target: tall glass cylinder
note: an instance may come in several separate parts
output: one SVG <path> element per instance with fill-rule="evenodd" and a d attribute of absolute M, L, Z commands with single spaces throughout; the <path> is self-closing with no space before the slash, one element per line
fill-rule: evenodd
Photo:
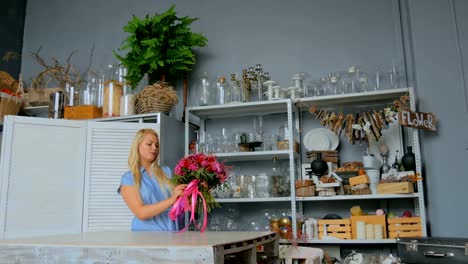
<path fill-rule="evenodd" d="M 103 117 L 111 117 L 120 116 L 120 101 L 123 94 L 123 90 L 122 83 L 119 82 L 119 77 L 118 68 L 113 65 L 109 65 L 107 70 L 104 84 L 103 95 Z"/>
<path fill-rule="evenodd" d="M 97 105 L 97 99 L 99 87 L 99 81 L 96 77 L 92 76 L 88 76 L 84 85 L 80 92 L 80 105 Z"/>
<path fill-rule="evenodd" d="M 69 107 L 78 106 L 80 102 L 80 92 L 79 88 L 75 86 L 68 83 L 66 83 L 65 86 L 65 106 L 71 106 Z"/>
<path fill-rule="evenodd" d="M 57 91 L 55 92 L 50 94 L 49 102 L 48 107 L 48 117 L 51 118 L 55 119 L 59 119 L 64 117 L 64 93 L 61 91 Z"/>
<path fill-rule="evenodd" d="M 240 103 L 242 100 L 242 92 L 243 94 L 242 87 L 240 81 L 236 78 L 236 74 L 231 74 L 230 85 L 230 102 L 233 103 Z"/>
<path fill-rule="evenodd" d="M 196 92 L 197 92 L 198 105 L 203 106 L 213 104 L 213 97 L 214 93 L 211 89 L 211 83 L 206 72 L 204 72 L 199 79 Z"/>

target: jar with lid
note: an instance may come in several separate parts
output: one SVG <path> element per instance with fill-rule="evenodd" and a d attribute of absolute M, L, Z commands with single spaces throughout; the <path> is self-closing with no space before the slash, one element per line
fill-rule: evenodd
<path fill-rule="evenodd" d="M 279 129 L 279 135 L 277 143 L 277 149 L 280 150 L 289 150 L 289 129 L 287 124 L 286 123 L 282 125 L 281 125 Z"/>
<path fill-rule="evenodd" d="M 226 83 L 226 78 L 223 76 L 222 76 L 218 78 L 216 84 L 216 92 L 217 98 L 215 104 L 219 104 L 221 105 L 226 103 L 226 94 L 227 90 Z"/>
<path fill-rule="evenodd" d="M 210 105 L 214 104 L 215 92 L 216 91 L 212 91 L 211 83 L 206 72 L 204 72 L 200 77 L 199 81 L 198 81 L 196 93 L 197 93 L 197 103 L 199 106 L 203 106 Z"/>
<path fill-rule="evenodd" d="M 108 65 L 107 71 L 106 71 L 104 84 L 103 95 L 103 117 L 109 117 L 120 116 L 120 104 L 121 98 L 123 94 L 123 84 L 119 81 L 120 77 L 120 69 L 119 71 L 120 66 L 114 65 Z"/>

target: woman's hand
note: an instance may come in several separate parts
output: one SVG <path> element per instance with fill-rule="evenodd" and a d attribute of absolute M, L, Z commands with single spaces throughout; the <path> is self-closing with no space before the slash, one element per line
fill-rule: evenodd
<path fill-rule="evenodd" d="M 173 192 L 172 197 L 174 200 L 175 203 L 175 199 L 176 201 L 178 197 L 182 195 L 184 191 L 187 186 L 187 184 L 182 184 L 175 186 Z"/>

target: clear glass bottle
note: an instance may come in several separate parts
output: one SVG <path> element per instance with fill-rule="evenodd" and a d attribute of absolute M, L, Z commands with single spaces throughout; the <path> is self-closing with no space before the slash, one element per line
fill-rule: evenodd
<path fill-rule="evenodd" d="M 221 105 L 226 103 L 226 89 L 227 91 L 226 82 L 226 78 L 223 76 L 222 76 L 218 78 L 216 84 L 216 93 L 217 97 L 216 104 L 220 104 Z"/>
<path fill-rule="evenodd" d="M 271 197 L 278 197 L 285 196 L 287 195 L 287 191 L 289 188 L 286 183 L 285 178 L 282 172 L 280 164 L 277 157 L 274 157 L 273 160 L 272 168 L 270 174 L 270 185 L 269 189 Z"/>
<path fill-rule="evenodd" d="M 97 97 L 99 86 L 99 81 L 96 77 L 92 76 L 88 76 L 83 87 L 80 92 L 80 105 L 97 105 Z"/>
<path fill-rule="evenodd" d="M 211 83 L 208 78 L 208 75 L 205 71 L 201 76 L 198 83 L 196 93 L 197 91 L 198 105 L 200 106 L 204 106 L 213 104 L 213 94 L 214 94 L 211 90 Z"/>

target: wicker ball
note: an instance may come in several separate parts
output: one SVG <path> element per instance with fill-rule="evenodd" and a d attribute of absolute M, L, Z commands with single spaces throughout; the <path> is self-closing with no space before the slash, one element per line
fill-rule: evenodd
<path fill-rule="evenodd" d="M 169 113 L 174 105 L 178 103 L 178 97 L 175 91 L 172 86 L 167 83 L 163 82 L 158 82 L 147 86 L 137 95 L 136 102 L 136 111 L 138 114 L 158 112 Z"/>

